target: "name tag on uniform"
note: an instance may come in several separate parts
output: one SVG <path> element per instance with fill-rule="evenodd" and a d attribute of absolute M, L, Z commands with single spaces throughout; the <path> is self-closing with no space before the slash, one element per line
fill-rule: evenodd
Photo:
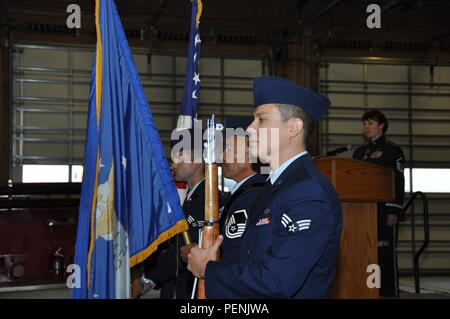
<path fill-rule="evenodd" d="M 383 152 L 379 151 L 375 151 L 377 152 L 374 152 L 370 154 L 370 158 L 380 158 L 382 156 Z"/>
<path fill-rule="evenodd" d="M 265 225 L 269 224 L 270 222 L 270 218 L 264 218 L 260 219 L 257 223 L 256 226 Z"/>

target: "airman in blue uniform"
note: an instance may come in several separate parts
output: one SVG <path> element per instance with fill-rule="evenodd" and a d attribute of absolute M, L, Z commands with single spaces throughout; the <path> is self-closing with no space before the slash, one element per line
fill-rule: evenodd
<path fill-rule="evenodd" d="M 254 80 L 254 96 L 256 108 L 254 115 L 254 120 L 247 130 L 250 134 L 250 147 L 253 155 L 257 155 L 264 162 L 269 162 L 272 171 L 269 178 L 261 190 L 251 210 L 252 217 L 247 221 L 247 227 L 241 240 L 239 262 L 227 263 L 215 261 L 215 253 L 224 239 L 220 236 L 212 247 L 207 249 L 192 248 L 188 257 L 188 269 L 196 276 L 205 280 L 207 298 L 325 298 L 329 297 L 331 283 L 334 276 L 342 226 L 342 213 L 338 195 L 329 181 L 314 165 L 311 157 L 306 150 L 306 140 L 312 130 L 314 122 L 318 122 L 322 114 L 326 112 L 331 103 L 324 96 L 300 86 L 289 80 L 275 77 L 261 77 Z"/>
<path fill-rule="evenodd" d="M 380 295 L 387 297 L 398 297 L 397 255 L 396 252 L 398 221 L 405 221 L 405 215 L 403 210 L 404 194 L 404 178 L 405 158 L 402 150 L 400 146 L 386 139 L 385 134 L 388 128 L 388 121 L 384 114 L 378 110 L 369 110 L 363 114 L 362 119 L 364 127 L 363 132 L 368 140 L 368 144 L 358 147 L 353 154 L 353 158 L 393 169 L 395 180 L 395 198 L 390 202 L 377 204 L 377 228 L 378 250 L 378 263 L 381 269 L 381 280 Z"/>

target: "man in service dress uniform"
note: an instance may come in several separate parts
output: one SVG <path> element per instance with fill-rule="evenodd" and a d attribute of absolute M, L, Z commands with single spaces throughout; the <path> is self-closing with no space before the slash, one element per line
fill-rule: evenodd
<path fill-rule="evenodd" d="M 197 277 L 205 279 L 206 298 L 329 298 L 331 282 L 334 276 L 342 226 L 342 213 L 339 198 L 330 182 L 314 165 L 311 157 L 306 150 L 306 140 L 314 125 L 331 104 L 324 96 L 298 85 L 287 79 L 275 77 L 261 77 L 254 80 L 254 102 L 257 107 L 254 113 L 254 120 L 247 130 L 250 134 L 250 147 L 253 155 L 258 155 L 263 162 L 269 162 L 272 171 L 252 207 L 252 217 L 247 222 L 247 228 L 241 240 L 239 262 L 227 263 L 214 261 L 216 252 L 223 240 L 221 235 L 212 247 L 207 249 L 192 248 L 188 257 L 188 269 Z"/>
<path fill-rule="evenodd" d="M 187 182 L 189 191 L 183 204 L 183 210 L 189 225 L 189 235 L 193 243 L 198 243 L 199 235 L 199 230 L 204 219 L 205 187 L 205 178 L 203 157 L 203 145 L 202 141 L 203 131 L 199 128 L 180 131 L 180 140 L 172 140 L 172 147 L 181 142 L 186 142 L 185 139 L 190 140 L 176 155 L 177 157 L 172 165 L 176 181 L 180 181 Z M 190 298 L 194 281 L 192 274 L 188 270 L 180 255 L 180 250 L 185 246 L 180 234 L 179 234 L 160 245 L 154 258 L 154 262 L 145 271 L 145 277 L 153 281 L 161 289 L 160 299 L 186 299 Z M 220 202 L 222 200 L 220 194 L 219 195 Z"/>
<path fill-rule="evenodd" d="M 231 179 L 237 182 L 231 190 L 230 195 L 223 208 L 220 215 L 220 227 L 224 240 L 221 246 L 221 261 L 226 263 L 239 261 L 241 238 L 244 234 L 248 219 L 251 218 L 250 210 L 257 196 L 267 177 L 268 176 L 259 174 L 259 165 L 254 159 L 250 158 L 249 149 L 249 134 L 245 131 L 248 125 L 253 121 L 253 117 L 244 117 L 236 116 L 226 118 L 226 138 L 223 156 L 222 172 L 225 178 Z"/>

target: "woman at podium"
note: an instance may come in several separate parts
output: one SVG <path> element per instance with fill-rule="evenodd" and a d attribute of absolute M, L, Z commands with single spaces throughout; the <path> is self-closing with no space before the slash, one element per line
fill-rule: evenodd
<path fill-rule="evenodd" d="M 404 175 L 405 159 L 402 149 L 396 144 L 386 139 L 385 135 L 388 128 L 388 120 L 382 112 L 377 110 L 369 110 L 363 114 L 362 118 L 363 126 L 363 133 L 368 140 L 368 144 L 362 146 L 356 149 L 353 154 L 353 158 L 386 167 L 394 169 L 395 173 L 395 197 L 393 201 L 388 203 L 378 203 L 377 209 L 378 239 L 378 259 L 381 270 L 381 282 L 380 295 L 388 297 L 398 297 L 397 259 L 396 257 L 397 227 L 398 222 L 405 220 L 403 208 L 404 194 Z"/>

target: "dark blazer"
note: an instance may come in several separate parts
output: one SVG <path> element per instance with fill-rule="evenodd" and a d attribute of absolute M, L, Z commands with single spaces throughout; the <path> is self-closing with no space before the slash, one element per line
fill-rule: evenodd
<path fill-rule="evenodd" d="M 386 216 L 390 214 L 393 215 L 397 215 L 400 221 L 404 221 L 405 217 L 403 209 L 404 197 L 404 178 L 405 158 L 402 150 L 400 146 L 386 139 L 387 138 L 383 135 L 376 140 L 368 143 L 368 144 L 358 147 L 353 154 L 353 158 L 359 160 L 364 161 L 393 169 L 395 173 L 395 197 L 393 201 L 388 203 L 379 203 L 378 206 L 379 212 Z"/>
<path fill-rule="evenodd" d="M 172 299 L 175 295 L 177 299 L 186 299 L 190 298 L 191 292 L 193 286 L 194 278 L 191 273 L 187 270 L 187 266 L 179 255 L 179 248 L 184 245 L 182 237 L 179 233 L 162 244 L 158 248 L 154 255 L 155 263 L 145 271 L 147 277 L 153 280 L 161 289 L 161 298 L 166 299 Z M 205 187 L 205 181 L 202 181 L 195 190 L 189 199 L 183 203 L 183 209 L 186 219 L 189 224 L 189 234 L 193 243 L 198 243 L 198 239 L 199 221 L 204 219 Z M 218 198 L 221 199 L 220 193 Z"/>
<path fill-rule="evenodd" d="M 248 220 L 246 230 L 241 240 L 240 255 L 239 262 L 225 263 L 211 261 L 207 264 L 205 274 L 206 294 L 207 298 L 328 298 L 334 275 L 342 227 L 342 212 L 338 195 L 329 181 L 314 165 L 310 155 L 306 153 L 289 165 L 272 186 L 263 187 L 252 209 L 252 217 Z"/>
<path fill-rule="evenodd" d="M 201 226 L 198 222 L 204 220 L 205 208 L 204 210 L 205 202 L 205 181 L 202 181 L 195 190 L 190 198 L 184 201 L 183 206 L 183 210 L 185 214 L 185 217 L 188 222 L 189 226 L 189 232 L 192 243 L 198 243 L 199 233 L 199 227 Z M 182 241 L 180 245 L 185 245 Z M 221 197 L 219 193 L 219 202 Z"/>
<path fill-rule="evenodd" d="M 250 214 L 250 210 L 257 197 L 262 186 L 268 177 L 268 175 L 255 174 L 243 183 L 231 196 L 227 201 L 221 214 L 221 234 L 224 236 L 224 240 L 220 248 L 221 250 L 221 261 L 226 263 L 229 262 L 234 262 L 239 260 L 239 253 L 241 242 L 241 238 L 245 230 L 248 218 L 251 218 Z"/>

